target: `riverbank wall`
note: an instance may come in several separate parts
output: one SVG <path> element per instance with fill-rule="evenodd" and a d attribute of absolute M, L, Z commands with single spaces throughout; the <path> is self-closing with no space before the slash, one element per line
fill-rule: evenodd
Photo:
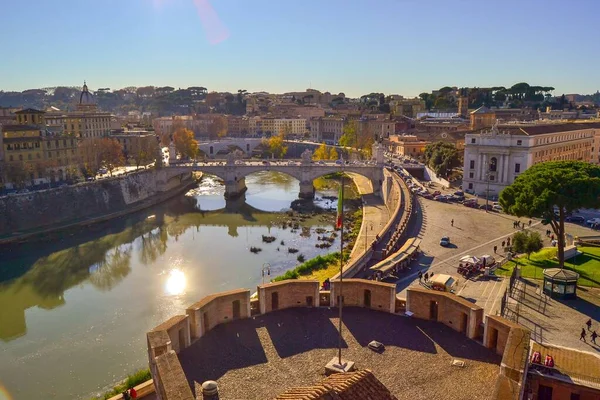
<path fill-rule="evenodd" d="M 70 186 L 2 197 L 0 201 L 0 244 L 23 240 L 54 231 L 80 225 L 86 225 L 106 220 L 134 212 L 161 202 L 180 193 L 194 183 L 191 173 L 183 173 L 165 168 L 147 170 L 123 176 Z"/>

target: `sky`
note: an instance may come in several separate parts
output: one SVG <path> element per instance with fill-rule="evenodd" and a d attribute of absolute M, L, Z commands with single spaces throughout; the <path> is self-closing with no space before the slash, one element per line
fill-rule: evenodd
<path fill-rule="evenodd" d="M 446 86 L 508 86 L 525 81 L 532 85 L 556 87 L 554 94 L 571 93 L 590 94 L 600 89 L 600 0 L 477 0 L 90 0 L 2 0 L 0 7 L 0 34 L 3 39 L 0 54 L 0 90 L 19 90 L 57 86 L 79 86 L 86 80 L 90 89 L 149 85 L 181 87 L 203 86 L 212 91 L 266 91 L 276 93 L 313 88 L 354 97 L 373 92 L 413 96 Z"/>

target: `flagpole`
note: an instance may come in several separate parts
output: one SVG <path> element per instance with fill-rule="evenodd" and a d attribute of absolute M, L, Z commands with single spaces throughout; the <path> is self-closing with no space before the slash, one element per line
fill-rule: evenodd
<path fill-rule="evenodd" d="M 343 272 L 343 239 L 344 219 L 343 204 L 344 182 L 344 175 L 342 171 L 341 180 L 341 188 L 340 192 L 341 200 L 339 203 L 341 208 L 338 212 L 341 216 L 340 246 L 340 273 L 338 302 L 339 310 L 339 329 L 338 352 L 338 358 L 339 366 L 343 369 L 342 362 L 342 317 L 343 299 L 342 294 Z"/>

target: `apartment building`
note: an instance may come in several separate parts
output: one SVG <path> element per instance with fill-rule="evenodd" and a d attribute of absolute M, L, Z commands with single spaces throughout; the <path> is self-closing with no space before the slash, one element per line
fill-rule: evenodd
<path fill-rule="evenodd" d="M 312 140 L 316 142 L 324 142 L 328 144 L 333 144 L 338 143 L 344 132 L 343 131 L 346 119 L 342 117 L 322 117 L 318 118 L 314 118 L 309 121 L 310 132 Z"/>
<path fill-rule="evenodd" d="M 414 135 L 390 135 L 384 142 L 388 151 L 394 154 L 402 156 L 409 156 L 414 158 L 418 158 L 424 154 L 425 148 L 430 142 L 421 139 Z"/>
<path fill-rule="evenodd" d="M 498 126 L 465 135 L 463 188 L 480 195 L 498 196 L 501 190 L 514 182 L 515 178 L 534 164 L 541 162 L 559 160 L 573 160 L 590 161 L 592 157 L 592 150 L 597 132 L 600 128 L 600 123 L 566 123 L 562 124 L 514 124 Z"/>

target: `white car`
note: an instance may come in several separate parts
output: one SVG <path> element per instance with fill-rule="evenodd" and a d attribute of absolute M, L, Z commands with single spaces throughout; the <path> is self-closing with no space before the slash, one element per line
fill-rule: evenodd
<path fill-rule="evenodd" d="M 492 209 L 496 211 L 501 212 L 503 211 L 502 207 L 498 204 L 494 204 L 492 207 Z"/>
<path fill-rule="evenodd" d="M 592 226 L 596 224 L 600 224 L 600 218 L 591 218 L 593 219 L 588 219 L 586 222 L 586 224 Z"/>

